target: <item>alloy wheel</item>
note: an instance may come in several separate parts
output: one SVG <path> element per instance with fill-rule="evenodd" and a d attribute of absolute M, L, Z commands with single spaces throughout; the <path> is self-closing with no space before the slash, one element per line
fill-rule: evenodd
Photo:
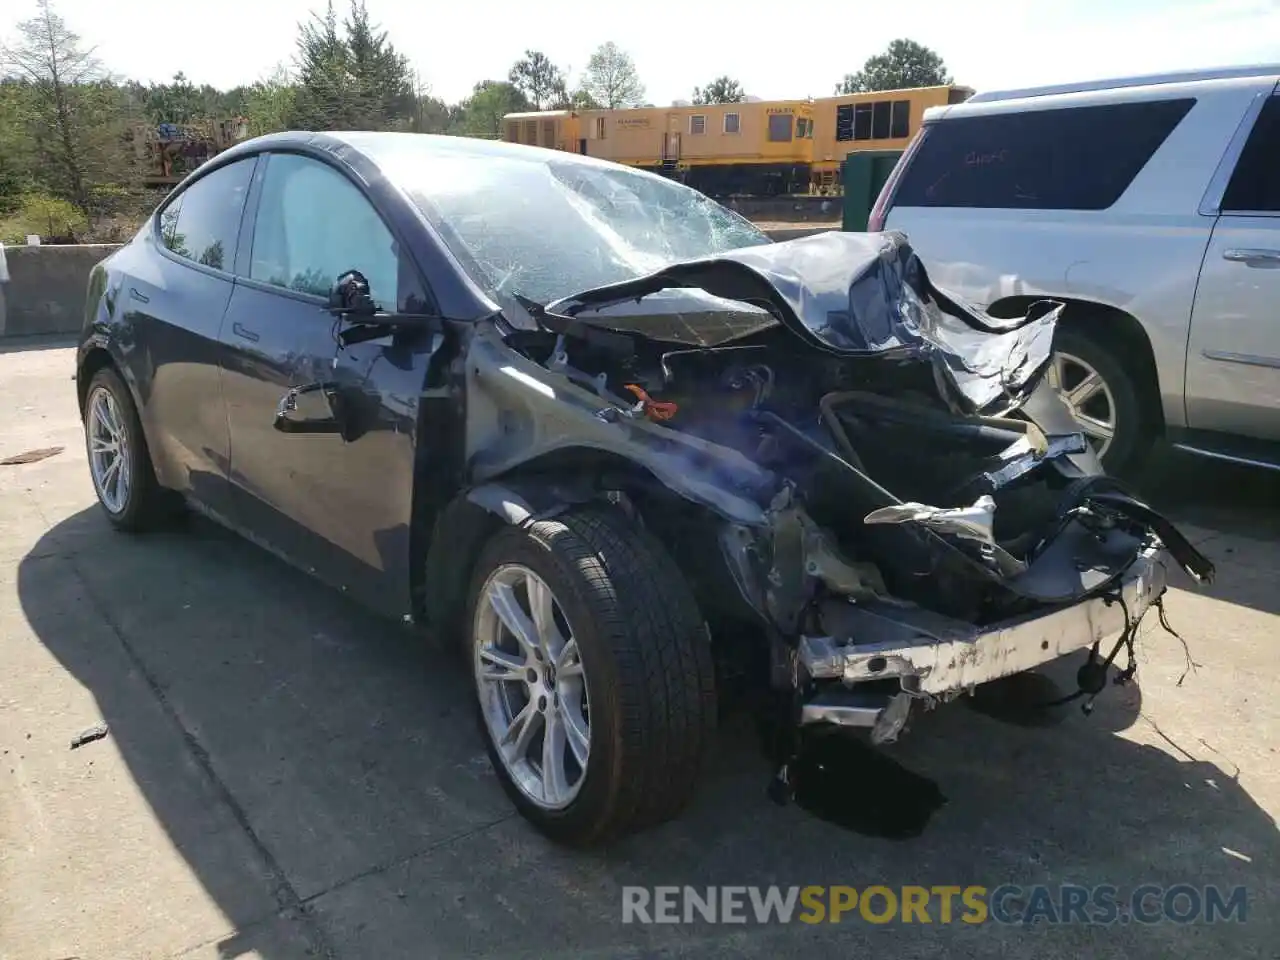
<path fill-rule="evenodd" d="M 108 388 L 100 386 L 94 389 L 88 400 L 86 430 L 91 474 L 99 499 L 111 514 L 120 514 L 128 503 L 131 479 L 128 436 L 119 403 Z"/>
<path fill-rule="evenodd" d="M 507 564 L 496 568 L 483 585 L 473 625 L 473 667 L 485 725 L 510 778 L 529 800 L 543 809 L 556 810 L 566 808 L 576 797 L 585 778 L 590 751 L 591 733 L 586 677 L 575 636 L 555 595 L 539 576 L 523 565 Z"/>
<path fill-rule="evenodd" d="M 1104 456 L 1114 440 L 1116 428 L 1116 402 L 1110 387 L 1094 367 L 1078 357 L 1068 353 L 1056 352 L 1047 374 L 1049 382 L 1062 398 L 1078 428 L 1092 443 L 1099 457 Z"/>

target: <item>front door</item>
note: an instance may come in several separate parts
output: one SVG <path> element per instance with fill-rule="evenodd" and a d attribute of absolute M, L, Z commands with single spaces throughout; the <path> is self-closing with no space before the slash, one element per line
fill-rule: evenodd
<path fill-rule="evenodd" d="M 1264 105 L 1227 188 L 1202 267 L 1192 315 L 1186 374 L 1187 415 L 1189 427 L 1280 441 L 1280 96 L 1271 96 Z"/>
<path fill-rule="evenodd" d="M 431 334 L 342 346 L 338 337 L 344 326 L 327 308 L 327 290 L 340 275 L 355 268 L 368 278 L 372 295 L 384 309 L 395 311 L 406 290 L 421 290 L 395 239 L 364 195 L 342 171 L 316 159 L 291 153 L 269 156 L 253 225 L 253 245 L 246 279 L 238 280 L 222 329 L 224 388 L 231 439 L 231 479 L 236 521 L 245 531 L 322 577 L 393 613 L 407 610 L 409 521 L 412 505 L 416 407 L 430 350 Z M 281 401 L 297 387 L 295 411 L 281 417 Z"/>

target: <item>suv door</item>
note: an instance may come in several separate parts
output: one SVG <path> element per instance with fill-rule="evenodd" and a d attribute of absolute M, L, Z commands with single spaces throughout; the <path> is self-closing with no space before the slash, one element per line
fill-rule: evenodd
<path fill-rule="evenodd" d="M 1280 441 L 1280 97 L 1273 93 L 1263 104 L 1222 197 L 1221 208 L 1202 267 L 1193 308 L 1186 374 L 1186 407 L 1189 427 Z"/>
<path fill-rule="evenodd" d="M 257 157 L 250 157 L 215 169 L 176 194 L 157 212 L 151 234 L 137 251 L 125 248 L 120 264 L 126 275 L 123 358 L 141 395 L 139 407 L 158 477 L 165 486 L 187 493 L 219 513 L 226 509 L 229 441 L 217 355 L 220 329 L 234 286 L 232 270 L 238 247 L 243 215 Z"/>
<path fill-rule="evenodd" d="M 241 528 L 325 579 L 358 593 L 365 602 L 399 613 L 407 609 L 407 565 L 417 407 L 427 364 L 439 338 L 430 333 L 395 335 L 343 348 L 337 339 L 343 325 L 328 309 L 327 292 L 340 275 L 355 268 L 368 277 L 372 296 L 384 310 L 425 313 L 424 284 L 397 239 L 347 172 L 313 157 L 289 153 L 268 154 L 251 206 L 254 211 L 251 249 L 238 265 L 238 279 L 222 332 L 224 382 L 231 439 L 231 477 L 235 519 Z M 295 410 L 281 417 L 281 403 L 293 388 L 312 388 L 296 395 Z"/>

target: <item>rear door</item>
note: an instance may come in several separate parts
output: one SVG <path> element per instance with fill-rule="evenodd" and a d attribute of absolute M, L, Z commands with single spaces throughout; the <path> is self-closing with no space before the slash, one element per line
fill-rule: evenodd
<path fill-rule="evenodd" d="M 140 408 L 153 459 L 162 484 L 195 497 L 218 513 L 227 507 L 226 477 L 229 458 L 229 441 L 218 360 L 218 342 L 222 321 L 234 287 L 233 267 L 241 232 L 241 221 L 257 158 L 250 157 L 213 170 L 171 198 L 158 213 L 153 231 L 137 251 L 125 247 L 120 265 L 128 277 L 123 293 L 126 313 L 119 347 L 141 400 Z"/>
<path fill-rule="evenodd" d="M 1280 95 L 1266 97 L 1225 189 L 1196 292 L 1187 361 L 1186 400 L 1189 427 L 1280 441 Z"/>

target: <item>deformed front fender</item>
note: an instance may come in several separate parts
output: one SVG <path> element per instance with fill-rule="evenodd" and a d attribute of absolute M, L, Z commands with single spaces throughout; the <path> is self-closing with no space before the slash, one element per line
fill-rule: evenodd
<path fill-rule="evenodd" d="M 456 630 L 465 611 L 469 581 L 481 550 L 490 537 L 505 524 L 519 526 L 555 516 L 574 505 L 591 499 L 591 493 L 577 485 L 547 478 L 513 476 L 471 487 L 459 493 L 436 517 L 420 585 L 420 610 L 425 623 L 437 633 L 446 634 Z"/>

